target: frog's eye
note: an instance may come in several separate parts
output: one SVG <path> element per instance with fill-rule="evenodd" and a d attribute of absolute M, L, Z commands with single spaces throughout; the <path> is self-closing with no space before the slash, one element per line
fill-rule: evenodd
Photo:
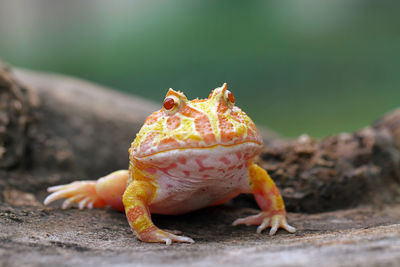
<path fill-rule="evenodd" d="M 174 112 L 179 105 L 179 101 L 180 102 L 178 98 L 172 95 L 166 97 L 163 103 L 163 105 L 164 109 L 168 112 Z"/>
<path fill-rule="evenodd" d="M 226 90 L 224 94 L 224 98 L 226 102 L 230 105 L 234 105 L 235 103 L 235 97 L 233 93 L 228 90 Z"/>

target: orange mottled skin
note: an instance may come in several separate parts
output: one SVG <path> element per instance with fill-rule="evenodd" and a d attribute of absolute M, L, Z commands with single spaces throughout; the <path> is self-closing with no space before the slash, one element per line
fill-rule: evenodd
<path fill-rule="evenodd" d="M 253 193 L 256 200 L 262 211 L 256 215 L 236 220 L 232 224 L 258 225 L 257 233 L 271 226 L 270 235 L 274 234 L 280 227 L 294 233 L 296 229 L 287 224 L 284 203 L 278 189 L 266 171 L 253 162 L 263 146 L 261 137 L 253 121 L 239 108 L 235 104 L 235 98 L 225 85 L 212 91 L 208 98 L 189 101 L 183 93 L 170 89 L 165 98 L 162 108 L 149 116 L 133 142 L 129 151 L 129 169 L 114 172 L 96 181 L 79 181 L 49 188 L 50 195 L 45 199 L 45 204 L 61 198 L 66 198 L 61 208 L 68 208 L 76 202 L 80 208 L 103 207 L 107 205 L 119 210 L 124 210 L 132 230 L 139 239 L 145 242 L 160 242 L 168 244 L 175 242 L 195 242 L 190 238 L 172 232 L 159 229 L 151 220 L 151 214 L 181 214 L 207 206 L 221 204 L 242 193 Z"/>

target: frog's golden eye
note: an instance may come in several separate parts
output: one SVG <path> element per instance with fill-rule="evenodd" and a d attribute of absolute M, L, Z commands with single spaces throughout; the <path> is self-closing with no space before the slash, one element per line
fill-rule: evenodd
<path fill-rule="evenodd" d="M 175 109 L 179 106 L 179 102 L 180 102 L 178 98 L 172 95 L 166 97 L 163 103 L 163 105 L 164 109 L 168 112 L 173 112 L 177 110 Z"/>
<path fill-rule="evenodd" d="M 227 103 L 231 105 L 234 105 L 235 103 L 235 97 L 233 93 L 228 90 L 226 90 L 224 94 L 224 98 Z"/>

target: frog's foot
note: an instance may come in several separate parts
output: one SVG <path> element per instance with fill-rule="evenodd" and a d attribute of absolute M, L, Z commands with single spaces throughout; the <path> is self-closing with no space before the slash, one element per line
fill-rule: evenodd
<path fill-rule="evenodd" d="M 282 228 L 291 233 L 295 233 L 296 229 L 288 224 L 286 218 L 285 214 L 277 213 L 271 214 L 267 212 L 261 212 L 259 214 L 235 220 L 232 225 L 235 226 L 240 224 L 251 225 L 259 225 L 257 229 L 257 233 L 261 233 L 265 229 L 268 227 L 271 227 L 269 234 L 274 235 L 278 229 L 278 228 Z"/>
<path fill-rule="evenodd" d="M 194 243 L 194 240 L 188 237 L 177 235 L 173 233 L 180 233 L 180 231 L 176 231 L 168 230 L 165 231 L 158 228 L 154 226 L 149 229 L 145 230 L 142 232 L 138 234 L 139 239 L 144 242 L 160 243 L 164 243 L 167 245 L 171 245 L 173 241 L 174 242 L 185 243 Z"/>
<path fill-rule="evenodd" d="M 66 209 L 70 207 L 75 203 L 78 204 L 79 209 L 83 209 L 86 207 L 90 209 L 94 207 L 101 207 L 105 205 L 105 201 L 97 195 L 96 190 L 96 181 L 79 181 L 68 184 L 49 187 L 47 191 L 52 193 L 44 199 L 44 204 L 47 205 L 52 202 L 59 199 L 66 198 L 62 205 L 62 209 Z"/>

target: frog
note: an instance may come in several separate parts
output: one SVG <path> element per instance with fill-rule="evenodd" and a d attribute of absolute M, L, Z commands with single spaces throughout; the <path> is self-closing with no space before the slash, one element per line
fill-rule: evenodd
<path fill-rule="evenodd" d="M 65 199 L 60 208 L 65 209 L 75 206 L 84 209 L 111 207 L 125 213 L 131 229 L 138 239 L 144 242 L 169 244 L 174 243 L 193 243 L 194 239 L 181 235 L 180 231 L 162 230 L 152 222 L 151 214 L 177 215 L 191 212 L 205 207 L 223 204 L 241 194 L 252 194 L 261 210 L 258 214 L 235 220 L 232 225 L 257 225 L 257 234 L 270 227 L 269 235 L 274 235 L 280 227 L 293 234 L 297 229 L 287 223 L 285 204 L 278 188 L 268 173 L 255 162 L 264 145 L 259 131 L 250 117 L 235 104 L 235 97 L 225 84 L 211 91 L 208 98 L 188 100 L 182 92 L 169 89 L 164 99 L 161 109 L 148 116 L 129 149 L 129 168 L 125 170 L 118 170 L 96 180 L 75 181 L 68 184 L 48 187 L 49 194 L 44 201 L 45 206 L 58 199 Z"/>

